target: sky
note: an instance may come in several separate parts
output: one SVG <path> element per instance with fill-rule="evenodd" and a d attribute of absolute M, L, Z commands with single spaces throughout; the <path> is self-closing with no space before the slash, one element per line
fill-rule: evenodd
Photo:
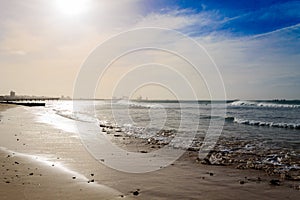
<path fill-rule="evenodd" d="M 121 57 L 111 64 L 98 80 L 93 89 L 95 98 L 107 98 L 127 96 L 134 98 L 141 96 L 151 99 L 171 99 L 176 98 L 195 99 L 225 98 L 221 95 L 211 95 L 211 93 L 223 93 L 222 89 L 214 85 L 213 81 L 224 84 L 226 99 L 300 99 L 300 1 L 268 0 L 239 1 L 227 0 L 92 0 L 22 0 L 0 0 L 0 94 L 8 94 L 12 89 L 18 94 L 56 96 L 73 96 L 77 79 L 80 75 L 83 67 L 94 50 L 99 49 L 98 59 L 106 60 L 100 55 L 115 54 L 121 48 L 143 40 L 151 40 L 156 46 L 167 45 L 176 49 L 180 54 L 192 59 L 196 57 L 200 64 L 194 68 L 177 55 L 157 50 L 141 50 Z M 117 43 L 107 42 L 111 45 L 100 51 L 103 43 L 114 40 L 117 35 L 132 30 L 142 29 L 147 27 L 153 27 L 172 30 L 181 35 L 181 39 L 176 38 L 176 34 L 152 34 L 138 35 L 134 38 L 127 38 Z M 197 42 L 204 50 L 200 52 L 189 45 L 187 41 Z M 209 60 L 208 54 L 217 69 L 218 75 Z M 189 93 L 186 87 L 190 87 L 193 93 Z M 94 87 L 87 84 L 81 87 Z"/>

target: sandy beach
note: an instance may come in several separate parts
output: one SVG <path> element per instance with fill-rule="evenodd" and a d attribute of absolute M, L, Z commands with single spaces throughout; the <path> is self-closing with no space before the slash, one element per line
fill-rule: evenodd
<path fill-rule="evenodd" d="M 35 122 L 35 117 L 30 108 L 15 106 L 0 105 L 1 112 L 0 133 L 0 174 L 0 193 L 1 199 L 297 199 L 299 195 L 299 182 L 286 182 L 281 180 L 279 186 L 270 184 L 271 180 L 280 178 L 268 176 L 262 171 L 250 170 L 239 170 L 231 167 L 203 165 L 190 158 L 195 156 L 193 152 L 188 152 L 170 166 L 154 172 L 141 174 L 125 173 L 111 169 L 94 159 L 85 148 L 76 134 L 59 129 L 43 123 Z M 125 145 L 129 149 L 142 149 L 146 151 L 148 147 L 139 142 L 126 138 L 118 137 L 116 143 Z"/>

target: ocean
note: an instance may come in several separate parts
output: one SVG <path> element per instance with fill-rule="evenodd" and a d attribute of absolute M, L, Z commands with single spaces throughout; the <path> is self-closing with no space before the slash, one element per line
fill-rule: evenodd
<path fill-rule="evenodd" d="M 117 100 L 80 100 L 76 101 L 48 101 L 44 110 L 36 110 L 40 116 L 46 116 L 47 120 L 42 121 L 58 126 L 59 122 L 53 119 L 49 120 L 49 116 L 59 116 L 72 121 L 78 121 L 81 123 L 96 123 L 99 128 L 95 134 L 106 134 L 110 132 L 121 132 L 129 136 L 143 139 L 149 143 L 153 143 L 162 145 L 172 145 L 174 149 L 179 148 L 185 149 L 196 152 L 200 150 L 207 135 L 208 129 L 217 124 L 217 128 L 220 129 L 220 134 L 216 134 L 215 140 L 206 159 L 202 162 L 207 164 L 222 165 L 234 165 L 238 168 L 249 168 L 266 170 L 269 173 L 283 173 L 300 170 L 300 101 L 296 100 L 236 101 L 142 101 Z"/>

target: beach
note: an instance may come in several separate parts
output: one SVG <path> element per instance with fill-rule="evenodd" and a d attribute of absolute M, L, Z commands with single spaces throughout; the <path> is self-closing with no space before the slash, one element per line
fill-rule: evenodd
<path fill-rule="evenodd" d="M 1 199 L 297 199 L 299 195 L 299 181 L 294 182 L 282 180 L 278 175 L 268 175 L 263 171 L 246 169 L 242 170 L 229 166 L 223 166 L 203 165 L 195 159 L 195 152 L 188 151 L 172 164 L 157 171 L 145 173 L 124 173 L 108 167 L 91 156 L 80 140 L 77 134 L 35 120 L 35 114 L 30 107 L 0 105 L 1 112 L 0 133 L 0 156 L 1 173 L 0 192 Z M 115 143 L 129 150 L 150 151 L 151 147 L 145 145 L 139 140 L 134 140 L 121 134 L 117 137 L 111 136 Z M 62 119 L 69 123 L 68 119 Z"/>

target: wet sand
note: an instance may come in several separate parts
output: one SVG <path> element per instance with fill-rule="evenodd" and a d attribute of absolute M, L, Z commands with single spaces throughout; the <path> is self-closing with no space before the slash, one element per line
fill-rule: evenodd
<path fill-rule="evenodd" d="M 141 174 L 133 174 L 121 172 L 107 167 L 94 159 L 87 151 L 76 134 L 62 131 L 46 124 L 35 122 L 30 111 L 20 107 L 16 107 L 3 112 L 0 124 L 0 146 L 7 148 L 0 151 L 0 194 L 3 199 L 117 199 L 131 198 L 136 199 L 298 199 L 300 192 L 297 188 L 300 182 L 290 183 L 282 181 L 279 186 L 270 184 L 271 180 L 279 178 L 268 176 L 264 172 L 253 170 L 240 170 L 228 167 L 204 165 L 190 158 L 196 155 L 192 152 L 188 152 L 173 164 L 158 171 Z M 124 145 L 133 151 L 149 151 L 149 147 L 138 141 L 128 138 L 116 137 L 115 142 Z"/>
<path fill-rule="evenodd" d="M 12 119 L 2 117 L 0 127 L 1 138 L 0 159 L 0 193 L 1 199 L 50 199 L 121 199 L 129 199 L 120 192 L 116 190 L 103 185 L 95 181 L 93 175 L 86 176 L 72 170 L 63 165 L 59 162 L 54 162 L 49 160 L 45 157 L 35 154 L 30 154 L 30 145 L 39 146 L 44 144 L 29 143 L 25 144 L 23 139 L 22 132 L 14 133 L 10 132 L 10 128 L 4 125 L 6 120 L 9 121 Z M 0 105 L 0 110 L 6 110 L 15 106 Z M 5 148 L 2 146 L 8 146 L 12 149 L 18 150 L 18 152 Z M 40 151 L 41 154 L 48 153 L 41 148 Z M 56 159 L 59 160 L 58 156 Z"/>

